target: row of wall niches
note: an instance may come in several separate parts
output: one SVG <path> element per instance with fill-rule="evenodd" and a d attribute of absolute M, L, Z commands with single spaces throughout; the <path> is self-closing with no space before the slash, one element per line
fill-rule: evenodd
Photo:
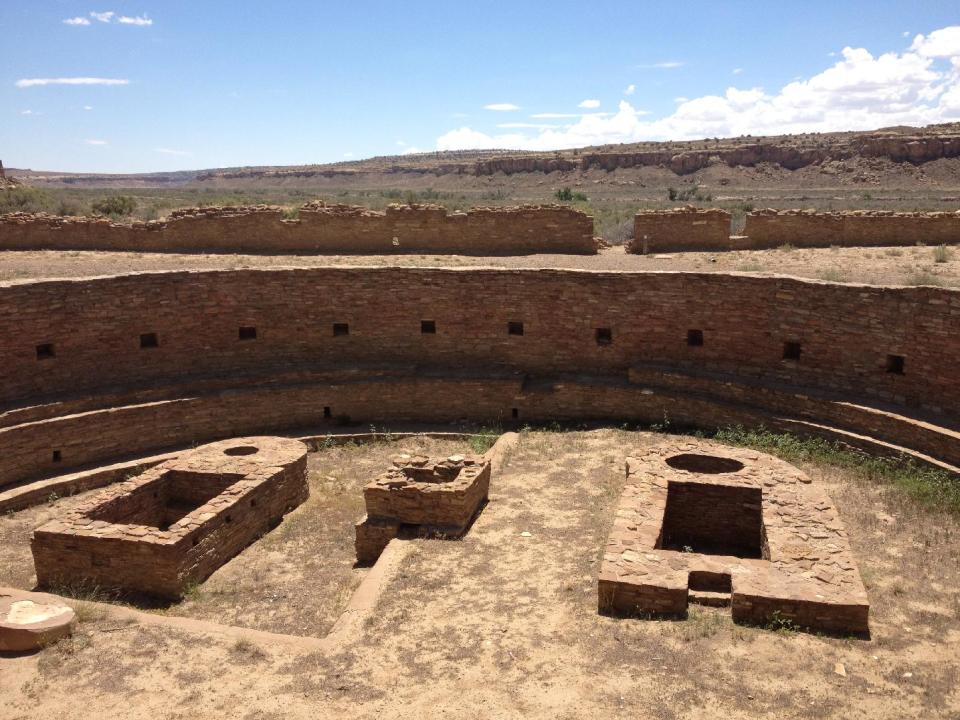
<path fill-rule="evenodd" d="M 800 362 L 803 354 L 802 342 L 794 340 L 784 340 L 782 348 L 782 360 L 792 362 Z M 905 373 L 905 356 L 888 353 L 884 366 L 887 373 L 902 375 Z M 612 328 L 600 327 L 594 329 L 594 339 L 597 345 L 603 347 L 614 345 L 614 334 Z M 56 359 L 57 355 L 55 343 L 42 343 L 35 346 L 37 361 Z M 153 332 L 139 334 L 139 347 L 144 350 L 158 349 L 161 345 L 159 335 Z M 686 333 L 686 345 L 692 348 L 705 347 L 705 335 L 702 329 L 689 329 Z M 257 340 L 257 328 L 253 326 L 239 326 L 237 336 L 238 342 L 251 342 Z M 506 323 L 505 331 L 508 336 L 525 336 L 524 323 L 520 321 L 510 321 Z M 346 337 L 350 335 L 350 323 L 332 323 L 331 330 L 333 337 Z M 420 320 L 420 331 L 422 335 L 436 335 L 438 331 L 436 320 Z"/>

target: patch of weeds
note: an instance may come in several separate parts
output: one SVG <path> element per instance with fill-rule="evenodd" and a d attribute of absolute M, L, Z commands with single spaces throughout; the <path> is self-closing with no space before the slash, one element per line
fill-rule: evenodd
<path fill-rule="evenodd" d="M 480 455 L 486 452 L 492 447 L 503 432 L 502 428 L 493 426 L 495 427 L 486 427 L 478 429 L 475 434 L 468 439 L 468 443 L 474 453 Z"/>
<path fill-rule="evenodd" d="M 900 257 L 903 255 L 903 251 L 898 248 L 889 248 L 884 251 L 884 255 L 890 257 Z"/>
<path fill-rule="evenodd" d="M 688 611 L 687 619 L 677 625 L 681 637 L 686 643 L 715 636 L 726 625 L 725 620 L 719 613 L 707 612 L 695 606 L 691 606 Z"/>
<path fill-rule="evenodd" d="M 736 266 L 735 270 L 742 272 L 758 272 L 763 270 L 763 267 L 758 263 L 754 261 L 746 262 Z"/>
<path fill-rule="evenodd" d="M 300 213 L 300 208 L 287 208 L 282 211 L 282 218 L 286 220 L 298 220 Z"/>
<path fill-rule="evenodd" d="M 947 263 L 951 258 L 951 252 L 947 245 L 941 244 L 933 249 L 933 258 L 935 263 Z"/>
<path fill-rule="evenodd" d="M 831 282 L 846 282 L 846 274 L 841 268 L 829 268 L 818 274 L 820 279 Z"/>
<path fill-rule="evenodd" d="M 238 664 L 243 664 L 261 661 L 265 659 L 268 655 L 256 644 L 247 638 L 239 637 L 230 648 L 231 660 Z"/>
<path fill-rule="evenodd" d="M 723 443 L 748 447 L 771 453 L 788 461 L 804 461 L 833 466 L 849 471 L 862 480 L 888 485 L 922 506 L 960 515 L 960 485 L 945 471 L 924 466 L 909 458 L 892 458 L 871 456 L 821 438 L 803 438 L 787 433 L 775 433 L 764 428 L 748 429 L 738 426 L 717 431 L 713 438 Z"/>
<path fill-rule="evenodd" d="M 797 633 L 801 628 L 789 618 L 783 616 L 779 610 L 773 612 L 770 620 L 766 623 L 765 628 L 782 635 L 792 635 Z"/>
<path fill-rule="evenodd" d="M 942 279 L 935 275 L 927 271 L 921 270 L 915 270 L 906 279 L 905 284 L 912 286 L 939 286 L 943 284 Z"/>
<path fill-rule="evenodd" d="M 786 243 L 779 246 L 778 249 L 783 252 L 790 252 L 795 250 L 795 246 L 790 243 Z"/>

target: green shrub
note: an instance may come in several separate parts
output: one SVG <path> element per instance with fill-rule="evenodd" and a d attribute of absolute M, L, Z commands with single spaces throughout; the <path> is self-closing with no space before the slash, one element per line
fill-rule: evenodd
<path fill-rule="evenodd" d="M 565 202 L 569 202 L 574 199 L 574 195 L 572 190 L 568 186 L 558 190 L 555 194 L 558 201 Z"/>
<path fill-rule="evenodd" d="M 949 248 L 944 244 L 942 244 L 933 249 L 934 262 L 939 263 L 945 263 L 950 260 L 951 254 Z"/>
<path fill-rule="evenodd" d="M 15 212 L 39 212 L 52 210 L 55 204 L 53 198 L 44 190 L 37 188 L 22 186 L 17 186 L 12 188 L 0 191 L 0 214 Z"/>
<path fill-rule="evenodd" d="M 120 195 L 109 196 L 93 203 L 91 207 L 94 212 L 102 215 L 117 216 L 127 216 L 133 213 L 137 205 L 136 199 L 132 196 Z"/>

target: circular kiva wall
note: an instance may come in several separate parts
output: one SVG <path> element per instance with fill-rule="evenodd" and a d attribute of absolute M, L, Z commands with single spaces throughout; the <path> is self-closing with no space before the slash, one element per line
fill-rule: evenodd
<path fill-rule="evenodd" d="M 715 427 L 739 423 L 837 436 L 877 449 L 900 446 L 952 464 L 960 464 L 956 408 L 960 407 L 960 293 L 938 288 L 880 288 L 778 278 L 692 273 L 610 273 L 552 270 L 426 269 L 354 267 L 155 273 L 78 280 L 15 282 L 0 285 L 0 487 L 16 481 L 227 436 L 317 428 L 345 421 L 442 421 L 635 420 Z"/>

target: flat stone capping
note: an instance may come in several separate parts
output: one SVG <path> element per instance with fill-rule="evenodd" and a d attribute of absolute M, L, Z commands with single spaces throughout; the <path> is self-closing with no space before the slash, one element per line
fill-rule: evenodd
<path fill-rule="evenodd" d="M 166 597 L 178 597 L 193 583 L 199 582 L 280 521 L 285 514 L 307 499 L 306 466 L 307 447 L 299 441 L 277 437 L 243 437 L 212 443 L 183 454 L 101 492 L 79 507 L 35 530 L 31 542 L 39 587 L 108 588 Z"/>
<path fill-rule="evenodd" d="M 0 594 L 0 652 L 26 652 L 41 648 L 71 634 L 75 621 L 75 612 L 58 598 L 44 594 L 20 592 L 13 590 L 2 590 Z"/>
<path fill-rule="evenodd" d="M 786 621 L 800 627 L 835 633 L 868 633 L 869 603 L 841 522 L 828 496 L 797 468 L 763 453 L 706 442 L 667 443 L 626 461 L 627 480 L 604 553 L 598 584 L 598 602 L 601 613 L 684 617 L 688 603 L 702 595 L 716 605 L 728 595 L 734 621 L 761 624 Z"/>
<path fill-rule="evenodd" d="M 389 542 L 402 532 L 418 535 L 438 535 L 446 537 L 459 537 L 464 534 L 488 495 L 491 470 L 489 461 L 483 457 L 458 455 L 438 460 L 423 456 L 400 455 L 393 458 L 393 467 L 365 486 L 363 491 L 367 514 L 356 526 L 356 547 L 358 563 L 367 564 L 374 562 Z"/>

